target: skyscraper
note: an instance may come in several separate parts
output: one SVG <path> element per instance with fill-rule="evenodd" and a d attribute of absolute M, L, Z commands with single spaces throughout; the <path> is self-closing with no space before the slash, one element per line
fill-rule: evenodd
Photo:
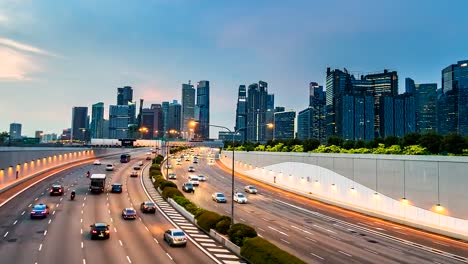
<path fill-rule="evenodd" d="M 454 132 L 458 133 L 461 135 L 468 135 L 468 60 L 464 60 L 451 65 L 442 70 L 442 94 L 438 101 L 438 114 L 437 118 L 438 126 L 438 132 L 441 134 L 446 134 Z"/>
<path fill-rule="evenodd" d="M 92 105 L 91 129 L 91 137 L 94 138 L 104 138 L 104 104 L 103 102 L 99 102 L 97 103 Z"/>
<path fill-rule="evenodd" d="M 146 108 L 142 109 L 141 122 L 141 127 L 147 128 L 147 132 L 141 134 L 142 139 L 151 139 L 159 137 L 162 131 L 162 111 L 161 104 L 153 104 L 152 103 L 151 108 Z"/>
<path fill-rule="evenodd" d="M 247 97 L 246 86 L 244 85 L 240 85 L 239 88 L 238 93 L 238 97 L 236 111 L 236 119 L 235 130 L 239 130 L 239 136 L 242 142 L 246 140 L 246 133 L 245 129 L 247 125 Z"/>
<path fill-rule="evenodd" d="M 415 91 L 415 83 L 413 79 L 409 78 L 405 78 L 405 92 L 407 93 L 411 93 L 412 95 Z"/>
<path fill-rule="evenodd" d="M 275 121 L 274 116 L 275 112 L 277 112 L 275 108 L 274 97 L 275 99 L 274 94 L 267 94 L 266 111 L 265 120 L 265 124 L 274 124 Z M 274 136 L 274 130 L 272 129 L 265 129 L 265 135 L 264 139 L 265 141 L 272 140 Z M 283 110 L 279 112 L 283 112 L 284 110 L 283 108 Z"/>
<path fill-rule="evenodd" d="M 277 140 L 294 139 L 295 137 L 295 122 L 296 112 L 294 111 L 286 111 L 282 112 L 278 112 L 274 114 L 274 139 Z"/>
<path fill-rule="evenodd" d="M 319 104 L 325 104 L 325 94 L 323 90 L 323 86 L 318 85 L 318 83 L 314 82 L 310 82 L 309 87 L 309 106 L 311 106 Z"/>
<path fill-rule="evenodd" d="M 414 89 L 415 103 L 416 125 L 416 131 L 420 133 L 427 133 L 436 132 L 437 125 L 436 122 L 437 93 L 437 83 L 429 83 L 427 84 L 416 84 Z"/>
<path fill-rule="evenodd" d="M 9 133 L 10 137 L 10 140 L 18 140 L 22 138 L 22 124 L 18 123 L 11 123 L 10 125 L 10 129 Z"/>
<path fill-rule="evenodd" d="M 188 84 L 182 84 L 182 131 L 186 133 L 190 132 L 190 122 L 195 119 L 195 90 L 193 85 L 189 82 Z"/>
<path fill-rule="evenodd" d="M 40 140 L 41 141 L 42 141 L 44 134 L 45 133 L 41 130 L 37 130 L 36 132 L 35 130 L 35 138 L 39 138 Z"/>
<path fill-rule="evenodd" d="M 173 100 L 173 102 L 169 105 L 168 114 L 168 130 L 173 130 L 178 134 L 182 133 L 181 132 L 182 109 L 182 106 L 176 101 L 178 100 Z"/>
<path fill-rule="evenodd" d="M 169 102 L 167 101 L 163 101 L 162 104 L 162 108 L 163 126 L 162 124 L 163 132 L 163 133 L 164 138 L 167 134 L 169 130 L 169 115 L 168 117 L 169 111 Z"/>
<path fill-rule="evenodd" d="M 72 120 L 71 135 L 71 139 L 77 141 L 86 141 L 87 139 L 86 135 L 90 133 L 87 131 L 88 123 L 87 125 L 88 112 L 88 108 L 86 107 L 73 107 L 72 110 Z"/>
<path fill-rule="evenodd" d="M 130 135 L 129 129 L 131 129 L 130 124 L 130 116 L 129 114 L 132 110 L 130 105 L 109 105 L 109 138 L 114 139 L 124 139 L 129 138 L 129 133 Z"/>
<path fill-rule="evenodd" d="M 118 91 L 117 96 L 117 105 L 128 105 L 129 102 L 133 102 L 133 91 L 132 87 L 128 86 L 124 86 L 123 88 L 117 88 Z"/>
<path fill-rule="evenodd" d="M 246 133 L 247 141 L 256 142 L 265 142 L 266 120 L 267 104 L 268 86 L 266 82 L 260 81 L 256 83 L 249 85 L 247 93 L 248 93 L 247 100 L 247 126 Z"/>
<path fill-rule="evenodd" d="M 209 81 L 204 80 L 197 83 L 197 96 L 196 105 L 198 116 L 198 124 L 196 127 L 196 137 L 200 139 L 209 139 L 210 123 L 210 88 Z"/>

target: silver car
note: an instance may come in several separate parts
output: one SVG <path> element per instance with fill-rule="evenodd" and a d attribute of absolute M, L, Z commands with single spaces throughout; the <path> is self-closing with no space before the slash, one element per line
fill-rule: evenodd
<path fill-rule="evenodd" d="M 177 177 L 176 178 L 176 173 L 169 173 L 168 175 L 168 179 L 176 179 Z"/>
<path fill-rule="evenodd" d="M 182 230 L 178 229 L 170 229 L 164 232 L 164 240 L 171 246 L 179 245 L 182 246 L 186 246 L 187 242 L 187 238 L 185 234 Z"/>
<path fill-rule="evenodd" d="M 222 193 L 216 192 L 218 193 L 213 193 L 212 196 L 212 200 L 217 202 L 218 203 L 226 203 L 227 201 L 226 196 Z"/>
<path fill-rule="evenodd" d="M 245 186 L 244 191 L 245 189 L 245 192 L 253 194 L 257 194 L 257 189 L 253 186 L 251 185 L 247 185 L 249 186 Z"/>

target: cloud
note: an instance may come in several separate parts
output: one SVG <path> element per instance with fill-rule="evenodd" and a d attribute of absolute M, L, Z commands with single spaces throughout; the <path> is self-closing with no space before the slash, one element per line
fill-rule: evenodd
<path fill-rule="evenodd" d="M 34 72 L 39 70 L 39 68 L 29 56 L 16 51 L 10 48 L 0 46 L 0 58 L 2 58 L 0 61 L 0 80 L 27 80 L 30 73 Z"/>
<path fill-rule="evenodd" d="M 0 38 L 0 45 L 12 48 L 21 51 L 42 55 L 53 56 L 55 57 L 56 55 L 42 49 L 26 44 L 15 41 L 10 39 L 4 38 Z"/>

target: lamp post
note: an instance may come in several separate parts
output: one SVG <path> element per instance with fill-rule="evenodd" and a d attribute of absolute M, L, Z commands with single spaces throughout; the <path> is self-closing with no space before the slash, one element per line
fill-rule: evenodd
<path fill-rule="evenodd" d="M 148 131 L 148 128 L 144 127 L 140 127 L 138 131 L 140 132 L 140 139 L 143 139 L 144 134 L 148 133 L 149 129 Z"/>
<path fill-rule="evenodd" d="M 220 128 L 227 130 L 231 135 L 232 133 L 232 159 L 231 180 L 231 227 L 234 223 L 234 192 L 235 182 L 234 178 L 235 172 L 234 164 L 235 166 L 235 161 L 234 157 L 235 153 L 234 143 L 235 139 L 235 135 L 240 131 L 244 129 L 254 127 L 258 127 L 256 126 L 249 126 L 237 129 L 234 131 L 224 126 L 213 125 L 211 124 L 208 126 Z M 192 121 L 191 123 L 190 121 L 190 126 L 195 127 L 197 123 L 196 121 Z M 267 127 L 271 129 L 275 126 L 274 125 L 268 122 Z"/>

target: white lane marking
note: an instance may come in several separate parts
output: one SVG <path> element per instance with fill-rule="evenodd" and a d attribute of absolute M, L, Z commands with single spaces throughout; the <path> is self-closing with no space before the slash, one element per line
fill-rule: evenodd
<path fill-rule="evenodd" d="M 111 222 L 113 222 L 113 218 L 110 218 Z"/>
<path fill-rule="evenodd" d="M 85 203 L 82 203 L 82 207 L 86 206 L 85 205 Z"/>
<path fill-rule="evenodd" d="M 283 239 L 279 239 L 282 241 L 288 244 L 289 244 L 291 243 Z"/>
<path fill-rule="evenodd" d="M 86 197 L 84 197 L 84 201 L 86 201 Z"/>
<path fill-rule="evenodd" d="M 127 259 L 129 263 L 132 263 L 129 257 L 130 256 L 126 256 Z"/>
<path fill-rule="evenodd" d="M 57 202 L 56 207 L 59 207 L 60 204 L 58 203 Z"/>
<path fill-rule="evenodd" d="M 7 231 L 4 235 L 5 238 L 7 236 L 9 232 Z"/>
<path fill-rule="evenodd" d="M 55 211 L 56 213 L 55 209 L 52 214 L 55 215 Z"/>
<path fill-rule="evenodd" d="M 109 199 L 107 196 L 106 200 L 108 201 Z"/>
<path fill-rule="evenodd" d="M 44 192 L 42 192 L 41 195 L 44 195 Z"/>
<path fill-rule="evenodd" d="M 13 225 L 17 225 L 16 224 L 18 221 L 19 220 L 15 220 L 13 224 Z"/>
<path fill-rule="evenodd" d="M 171 260 L 172 262 L 173 260 L 173 258 L 169 255 L 171 254 L 167 253 L 166 254 Z"/>
<path fill-rule="evenodd" d="M 82 217 L 80 220 L 81 224 L 83 221 Z"/>
<path fill-rule="evenodd" d="M 84 258 L 83 260 L 83 264 L 86 264 L 86 260 Z"/>
<path fill-rule="evenodd" d="M 148 232 L 150 231 L 146 225 L 145 228 Z"/>
<path fill-rule="evenodd" d="M 60 198 L 60 201 L 64 200 L 63 199 L 63 198 L 64 197 Z"/>
<path fill-rule="evenodd" d="M 324 260 L 324 258 L 320 256 L 313 253 L 310 253 L 311 255 L 316 257 L 322 260 Z"/>
<path fill-rule="evenodd" d="M 81 248 L 84 248 L 84 244 L 85 243 L 81 242 Z"/>
<path fill-rule="evenodd" d="M 159 243 L 156 239 L 155 237 L 154 240 L 158 245 Z"/>
<path fill-rule="evenodd" d="M 33 204 L 29 204 L 28 207 L 31 207 L 32 205 Z"/>
<path fill-rule="evenodd" d="M 314 235 L 312 233 L 308 231 L 295 226 L 291 225 L 291 227 L 299 230 L 302 232 L 312 235 Z"/>
<path fill-rule="evenodd" d="M 117 230 L 114 226 L 114 232 L 117 232 Z"/>
<path fill-rule="evenodd" d="M 364 247 L 363 248 L 363 249 L 374 254 L 378 255 L 380 253 L 377 252 Z"/>
<path fill-rule="evenodd" d="M 289 236 L 289 235 L 281 231 L 270 226 L 267 227 L 283 235 L 288 236 Z"/>
<path fill-rule="evenodd" d="M 81 214 L 85 213 L 83 212 L 85 211 L 81 210 Z"/>
<path fill-rule="evenodd" d="M 112 211 L 108 210 L 108 213 L 111 214 L 111 212 Z"/>
<path fill-rule="evenodd" d="M 23 215 L 24 215 L 26 211 L 24 211 L 20 214 Z"/>
<path fill-rule="evenodd" d="M 340 250 L 338 250 L 338 252 L 345 255 L 349 257 L 351 257 L 353 256 L 349 254 Z"/>
<path fill-rule="evenodd" d="M 119 240 L 120 245 L 123 246 L 123 244 L 121 240 Z"/>
<path fill-rule="evenodd" d="M 313 239 L 306 236 L 305 237 L 306 239 L 313 242 L 317 242 L 317 241 Z"/>
<path fill-rule="evenodd" d="M 45 230 L 43 235 L 46 236 L 47 232 L 47 230 Z"/>
<path fill-rule="evenodd" d="M 242 218 L 240 218 L 241 221 L 245 222 L 247 221 Z"/>
<path fill-rule="evenodd" d="M 41 243 L 38 249 L 40 252 L 42 248 L 42 243 Z"/>
<path fill-rule="evenodd" d="M 265 230 L 259 227 L 257 228 L 261 231 L 265 231 Z"/>
<path fill-rule="evenodd" d="M 80 229 L 80 233 L 83 234 L 83 229 Z"/>
<path fill-rule="evenodd" d="M 52 220 L 53 219 L 49 219 L 48 224 L 51 224 Z"/>
<path fill-rule="evenodd" d="M 35 198 L 35 202 L 36 201 L 40 198 Z"/>
<path fill-rule="evenodd" d="M 333 231 L 328 229 L 315 224 L 313 224 L 313 226 L 326 231 L 331 233 L 335 234 L 337 233 Z"/>
<path fill-rule="evenodd" d="M 450 245 L 442 243 L 436 241 L 432 241 L 433 243 L 445 246 L 450 247 Z"/>

